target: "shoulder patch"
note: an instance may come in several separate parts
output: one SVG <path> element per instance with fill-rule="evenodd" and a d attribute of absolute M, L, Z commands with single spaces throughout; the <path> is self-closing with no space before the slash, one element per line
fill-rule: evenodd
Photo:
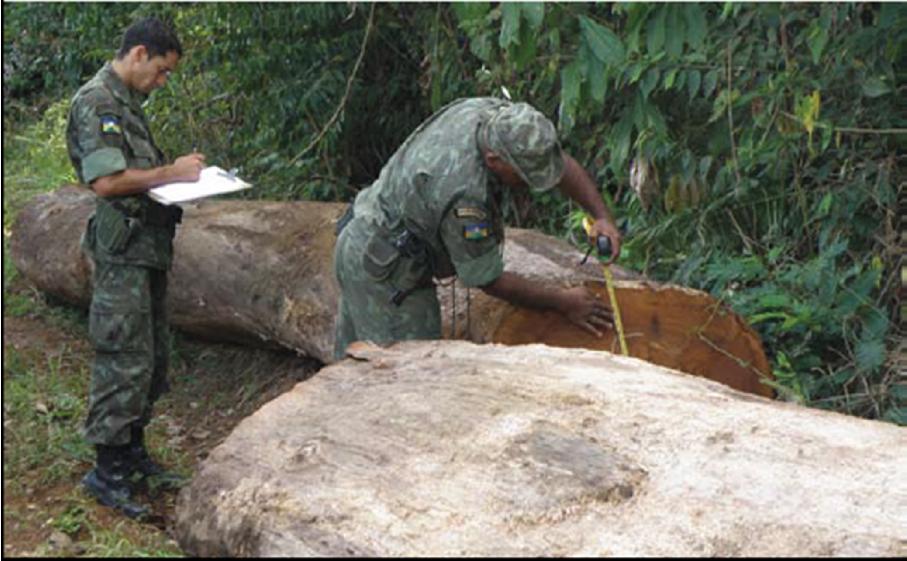
<path fill-rule="evenodd" d="M 100 126 L 102 134 L 113 134 L 118 135 L 122 134 L 122 131 L 119 118 L 115 115 L 102 115 L 100 118 Z"/>
<path fill-rule="evenodd" d="M 463 227 L 463 237 L 468 240 L 482 240 L 487 238 L 490 236 L 491 228 L 489 222 L 478 222 L 474 223 L 468 224 Z"/>
<path fill-rule="evenodd" d="M 470 218 L 478 220 L 484 220 L 487 216 L 487 215 L 484 209 L 477 207 L 459 207 L 454 210 L 456 218 Z"/>

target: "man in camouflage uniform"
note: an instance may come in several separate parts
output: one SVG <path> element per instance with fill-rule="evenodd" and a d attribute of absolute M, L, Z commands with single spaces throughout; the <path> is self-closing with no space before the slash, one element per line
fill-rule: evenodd
<path fill-rule="evenodd" d="M 96 209 L 87 226 L 82 242 L 95 264 L 89 330 L 95 351 L 85 432 L 86 439 L 96 447 L 97 464 L 83 479 L 84 488 L 101 502 L 135 518 L 147 514 L 147 508 L 133 501 L 134 482 L 150 476 L 172 477 L 150 458 L 144 444 L 144 428 L 150 420 L 153 403 L 167 390 L 168 330 L 165 309 L 167 274 L 172 258 L 172 240 L 182 211 L 177 207 L 166 207 L 151 200 L 146 193 L 153 186 L 176 181 L 197 181 L 205 158 L 200 154 L 188 154 L 167 165 L 151 134 L 141 105 L 151 91 L 163 85 L 183 54 L 177 35 L 158 19 L 146 18 L 127 28 L 115 59 L 105 65 L 73 98 L 67 126 L 68 153 L 81 182 L 90 185 L 97 195 Z"/>
<path fill-rule="evenodd" d="M 557 185 L 562 192 L 575 200 L 595 218 L 591 235 L 610 237 L 614 260 L 620 252 L 620 236 L 591 178 L 574 159 L 561 150 L 553 124 L 530 105 L 492 98 L 472 98 L 455 101 L 434 114 L 411 134 L 384 167 L 375 183 L 361 192 L 342 221 L 335 251 L 335 273 L 342 290 L 336 327 L 335 358 L 342 358 L 349 343 L 365 339 L 381 344 L 408 339 L 436 339 L 441 337 L 440 308 L 432 279 L 456 275 L 467 287 L 479 287 L 486 293 L 518 305 L 559 311 L 573 322 L 595 334 L 611 324 L 610 311 L 584 287 L 567 289 L 551 288 L 503 271 L 503 229 L 500 200 L 504 188 L 546 190 Z"/>

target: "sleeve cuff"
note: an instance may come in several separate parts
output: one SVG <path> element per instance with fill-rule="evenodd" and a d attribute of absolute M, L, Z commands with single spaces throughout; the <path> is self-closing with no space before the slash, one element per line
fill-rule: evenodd
<path fill-rule="evenodd" d="M 504 270 L 504 265 L 502 256 L 500 251 L 500 247 L 497 244 L 493 249 L 478 257 L 462 263 L 457 263 L 455 267 L 457 272 L 457 276 L 464 285 L 468 287 L 479 287 L 489 284 L 501 276 Z"/>
<path fill-rule="evenodd" d="M 117 148 L 105 147 L 90 153 L 81 162 L 83 181 L 89 184 L 99 177 L 110 175 L 123 171 L 127 168 L 126 161 L 121 150 Z"/>

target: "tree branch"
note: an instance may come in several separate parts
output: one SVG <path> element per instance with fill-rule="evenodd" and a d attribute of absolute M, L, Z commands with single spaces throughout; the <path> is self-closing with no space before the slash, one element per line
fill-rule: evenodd
<path fill-rule="evenodd" d="M 333 126 L 346 104 L 350 95 L 352 84 L 357 74 L 365 53 L 367 44 L 373 27 L 373 18 L 376 4 L 372 3 L 366 29 L 361 46 L 359 55 L 352 71 L 347 81 L 345 93 L 332 116 L 314 140 L 307 145 L 303 150 L 288 162 L 288 166 L 293 164 L 320 142 L 328 130 Z"/>

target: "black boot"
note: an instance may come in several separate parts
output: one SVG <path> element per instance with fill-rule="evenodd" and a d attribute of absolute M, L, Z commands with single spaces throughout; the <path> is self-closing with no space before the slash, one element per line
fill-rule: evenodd
<path fill-rule="evenodd" d="M 130 518 L 142 518 L 148 514 L 148 508 L 132 500 L 133 489 L 131 480 L 132 470 L 129 459 L 129 446 L 114 446 L 96 445 L 97 458 L 96 465 L 83 479 L 82 483 L 87 492 L 96 498 L 101 504 L 118 510 Z"/>
<path fill-rule="evenodd" d="M 129 453 L 132 469 L 143 479 L 149 480 L 152 486 L 159 486 L 165 489 L 177 489 L 185 483 L 185 478 L 174 472 L 167 470 L 151 458 L 145 446 L 144 439 L 144 428 L 134 424 L 131 428 L 131 439 L 129 447 Z"/>

